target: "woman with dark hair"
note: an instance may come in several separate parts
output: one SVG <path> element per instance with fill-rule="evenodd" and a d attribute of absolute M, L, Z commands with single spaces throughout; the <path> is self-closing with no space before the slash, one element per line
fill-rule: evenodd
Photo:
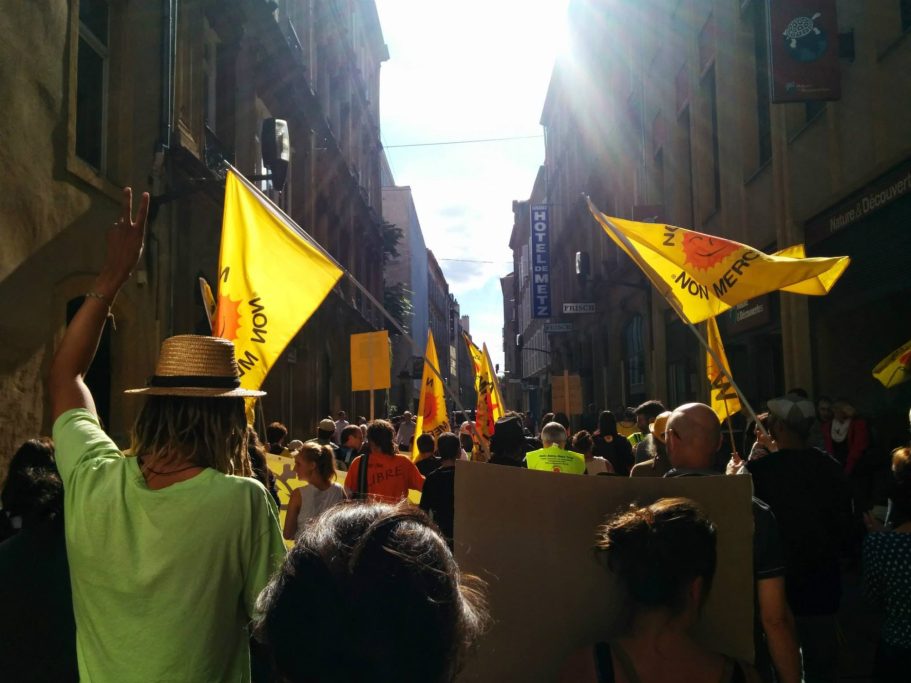
<path fill-rule="evenodd" d="M 710 651 L 695 640 L 692 633 L 711 588 L 717 561 L 715 528 L 694 501 L 682 498 L 666 498 L 646 507 L 632 508 L 611 518 L 599 529 L 598 548 L 608 567 L 624 588 L 627 601 L 625 627 L 619 638 L 577 651 L 567 662 L 560 680 L 566 683 L 608 683 L 613 681 L 656 683 L 671 680 L 727 682 L 760 680 L 750 665 Z"/>
<path fill-rule="evenodd" d="M 422 491 L 425 478 L 409 457 L 397 454 L 395 446 L 395 432 L 391 424 L 384 420 L 374 420 L 368 427 L 367 432 L 368 454 L 356 457 L 347 472 L 344 485 L 350 497 L 363 498 L 369 497 L 376 500 L 394 503 L 408 496 L 408 490 Z"/>
<path fill-rule="evenodd" d="M 108 232 L 106 257 L 100 274 L 67 328 L 51 365 L 48 381 L 57 462 L 64 488 L 66 540 L 72 587 L 80 679 L 88 681 L 216 680 L 249 681 L 251 675 L 247 625 L 253 616 L 256 597 L 285 555 L 275 502 L 261 484 L 251 477 L 244 398 L 262 396 L 264 392 L 242 389 L 233 343 L 224 339 L 187 335 L 164 339 L 154 373 L 146 387 L 126 392 L 146 398 L 134 425 L 130 457 L 126 457 L 100 426 L 93 399 L 84 381 L 112 306 L 142 253 L 149 194 L 144 194 L 137 218 L 132 220 L 132 190 L 124 189 L 122 215 Z"/>
<path fill-rule="evenodd" d="M 865 517 L 869 533 L 864 541 L 862 556 L 864 592 L 885 612 L 874 663 L 873 682 L 905 680 L 911 668 L 911 448 L 897 448 L 892 455 L 892 467 L 895 483 L 891 498 L 893 514 L 896 518 L 896 526 L 890 531 L 883 531 L 869 513 Z"/>
<path fill-rule="evenodd" d="M 266 456 L 266 451 L 264 446 L 260 440 L 256 431 L 252 426 L 248 426 L 247 430 L 248 442 L 248 453 L 253 477 L 257 479 L 269 492 L 275 501 L 276 505 L 280 505 L 280 501 L 275 481 L 275 476 L 269 468 Z"/>
<path fill-rule="evenodd" d="M 592 436 L 587 430 L 581 430 L 574 435 L 572 442 L 572 450 L 583 455 L 585 458 L 586 474 L 592 475 L 605 474 L 613 474 L 613 469 L 610 463 L 603 458 L 593 454 L 594 444 Z"/>
<path fill-rule="evenodd" d="M 63 524 L 63 486 L 54 461 L 54 447 L 49 439 L 33 439 L 24 443 L 13 457 L 2 493 L 3 516 L 11 521 L 15 534 L 0 544 L 0 642 L 0 671 L 5 681 L 77 681 L 76 636 Z"/>
<path fill-rule="evenodd" d="M 266 435 L 268 443 L 268 452 L 277 455 L 288 455 L 288 448 L 285 448 L 284 441 L 287 436 L 288 432 L 287 428 L 280 422 L 276 421 L 269 424 L 266 429 Z"/>
<path fill-rule="evenodd" d="M 482 595 L 474 586 L 476 580 L 462 576 L 447 545 L 425 513 L 404 502 L 394 506 L 386 504 L 336 506 L 327 512 L 302 533 L 280 570 L 260 596 L 256 634 L 270 649 L 280 680 L 291 683 L 449 683 L 458 674 L 467 653 L 485 627 L 488 619 Z"/>
<path fill-rule="evenodd" d="M 618 434 L 616 417 L 609 411 L 605 410 L 599 414 L 598 423 L 598 430 L 593 433 L 593 455 L 609 461 L 615 473 L 622 476 L 629 476 L 634 463 L 632 447 L 628 440 Z"/>
<path fill-rule="evenodd" d="M 310 441 L 305 443 L 294 455 L 295 465 L 294 471 L 299 479 L 306 482 L 306 486 L 294 489 L 291 493 L 285 519 L 284 536 L 286 540 L 293 540 L 317 517 L 327 509 L 347 498 L 344 488 L 335 482 L 336 474 L 334 463 L 334 454 L 331 446 Z"/>
<path fill-rule="evenodd" d="M 16 534 L 23 527 L 22 510 L 32 507 L 30 483 L 33 479 L 25 473 L 30 469 L 51 470 L 56 474 L 53 442 L 49 439 L 31 439 L 22 444 L 10 461 L 3 489 L 0 495 L 0 542 Z"/>

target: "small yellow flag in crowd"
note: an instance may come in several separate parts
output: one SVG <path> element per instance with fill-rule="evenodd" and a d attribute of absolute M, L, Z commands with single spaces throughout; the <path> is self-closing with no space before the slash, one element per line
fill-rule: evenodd
<path fill-rule="evenodd" d="M 709 347 L 718 359 L 727 373 L 727 376 L 719 369 L 714 360 L 711 353 L 706 353 L 706 368 L 707 376 L 710 386 L 711 406 L 721 421 L 741 411 L 742 407 L 738 396 L 729 379 L 730 373 L 730 368 L 722 342 L 721 336 L 715 318 L 708 318 L 707 323 L 707 341 Z"/>
<path fill-rule="evenodd" d="M 416 458 L 418 453 L 417 442 L 417 437 L 424 433 L 431 433 L 435 438 L 442 433 L 450 431 L 448 416 L 443 385 L 438 375 L 439 371 L 439 364 L 434 342 L 432 331 L 428 331 L 428 339 L 424 359 L 423 371 L 421 383 L 421 392 L 412 449 L 412 459 Z M 431 370 L 431 365 L 436 371 Z"/>
<path fill-rule="evenodd" d="M 227 176 L 218 280 L 218 299 L 212 334 L 231 340 L 235 345 L 242 388 L 259 389 L 271 367 L 291 340 L 322 302 L 341 277 L 342 271 L 302 235 L 301 229 L 243 178 L 230 171 Z M 289 276 L 294 284 L 289 287 Z"/>
<path fill-rule="evenodd" d="M 612 240 L 637 263 L 665 298 L 678 303 L 681 314 L 691 323 L 701 322 L 718 315 L 740 302 L 777 290 L 809 295 L 824 295 L 828 292 L 850 263 L 849 257 L 811 258 L 798 258 L 782 255 L 768 255 L 750 246 L 722 238 L 668 225 L 632 221 L 606 216 L 589 201 L 590 211 Z"/>
<path fill-rule="evenodd" d="M 475 374 L 475 388 L 477 396 L 476 413 L 475 421 L 479 437 L 489 443 L 497 420 L 503 416 L 504 408 L 495 371 L 492 366 L 486 344 L 483 345 L 483 350 L 479 349 L 468 336 L 463 333 L 463 337 L 472 360 Z"/>
<path fill-rule="evenodd" d="M 873 376 L 887 388 L 894 387 L 911 379 L 911 340 L 894 351 L 881 361 L 873 370 Z"/>

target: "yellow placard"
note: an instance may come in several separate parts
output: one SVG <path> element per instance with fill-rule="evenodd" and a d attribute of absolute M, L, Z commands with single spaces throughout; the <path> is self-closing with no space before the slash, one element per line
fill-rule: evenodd
<path fill-rule="evenodd" d="M 387 389 L 391 387 L 391 371 L 389 337 L 387 330 L 382 331 L 350 335 L 350 347 L 352 391 L 361 391 Z"/>

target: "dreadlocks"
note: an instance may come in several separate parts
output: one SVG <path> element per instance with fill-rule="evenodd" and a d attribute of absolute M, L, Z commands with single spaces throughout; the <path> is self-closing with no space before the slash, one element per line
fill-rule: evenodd
<path fill-rule="evenodd" d="M 253 476 L 247 449 L 247 425 L 243 398 L 149 396 L 134 425 L 131 448 L 132 454 L 165 460 L 177 459 L 214 469 L 225 474 L 243 476 Z"/>

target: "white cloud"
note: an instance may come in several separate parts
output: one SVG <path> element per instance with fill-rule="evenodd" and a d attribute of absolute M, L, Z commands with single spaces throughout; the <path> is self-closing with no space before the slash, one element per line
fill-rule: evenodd
<path fill-rule="evenodd" d="M 464 0 L 456 4 L 439 0 L 376 0 L 391 59 L 382 66 L 381 85 L 382 137 L 386 145 L 519 136 L 541 135 L 540 116 L 555 54 L 562 41 L 567 0 Z M 544 155 L 543 138 L 492 143 L 386 149 L 397 184 L 410 185 L 427 245 L 439 259 L 473 259 L 498 263 L 440 262 L 463 313 L 471 316 L 474 339 L 487 343 L 494 361 L 502 363 L 502 300 L 498 278 L 512 271 L 508 243 L 513 221 L 512 200 L 527 198 Z"/>

